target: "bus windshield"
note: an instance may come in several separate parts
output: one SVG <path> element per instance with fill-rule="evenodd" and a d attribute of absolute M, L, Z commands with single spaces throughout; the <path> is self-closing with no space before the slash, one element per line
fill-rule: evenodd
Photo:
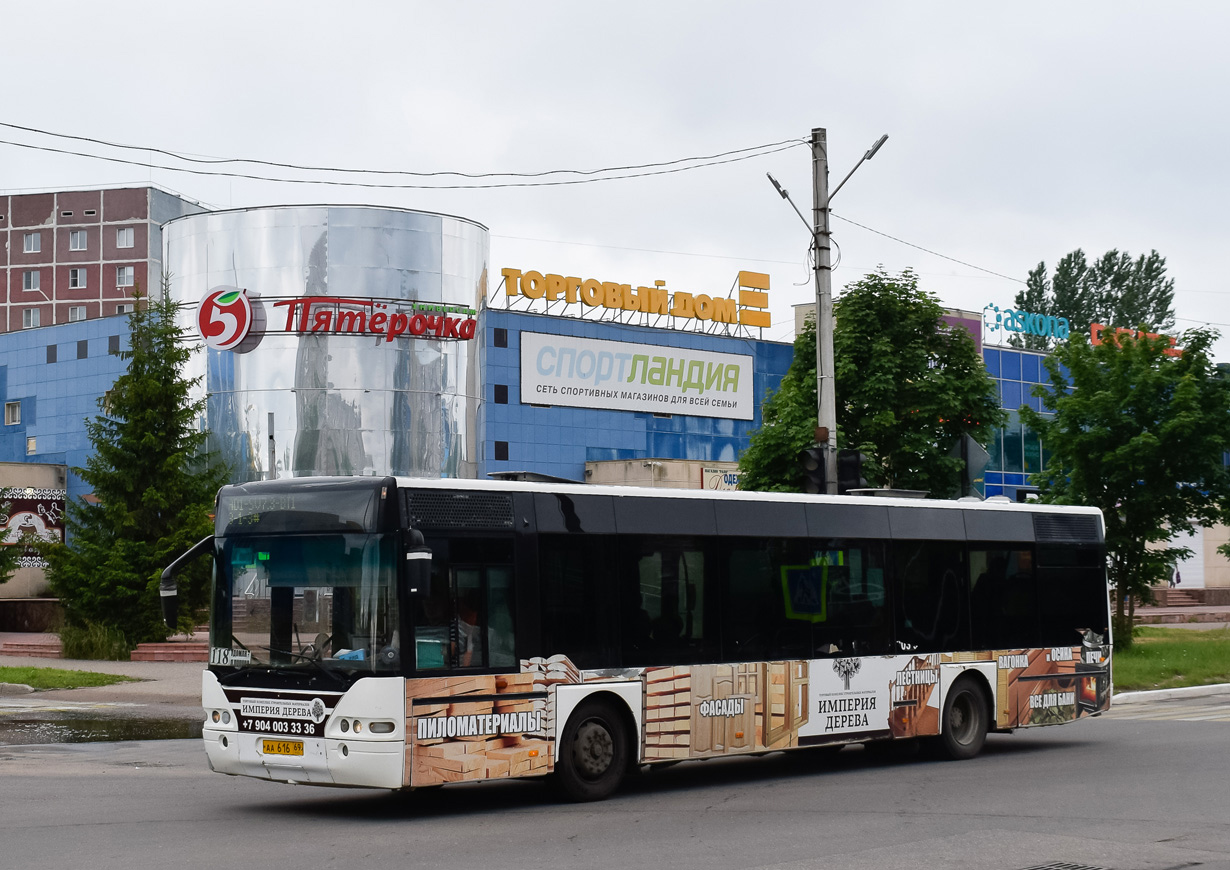
<path fill-rule="evenodd" d="M 394 535 L 354 533 L 241 535 L 216 539 L 216 573 L 210 663 L 237 667 L 322 669 L 333 672 L 393 671 L 400 667 Z"/>

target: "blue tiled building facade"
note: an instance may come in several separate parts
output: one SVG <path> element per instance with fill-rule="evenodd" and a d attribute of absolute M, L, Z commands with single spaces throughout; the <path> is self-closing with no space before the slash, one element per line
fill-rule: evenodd
<path fill-rule="evenodd" d="M 767 396 L 777 389 L 790 364 L 794 350 L 791 344 L 533 314 L 491 308 L 483 313 L 480 358 L 484 394 L 480 409 L 479 476 L 498 471 L 530 471 L 582 482 L 587 461 L 645 458 L 735 462 L 749 442 L 751 432 L 761 425 L 760 407 Z M 527 404 L 521 402 L 521 332 L 534 333 L 751 356 L 753 361 L 755 412 L 752 420 Z"/>
<path fill-rule="evenodd" d="M 91 451 L 84 422 L 100 413 L 99 401 L 127 366 L 118 353 L 128 348 L 129 332 L 127 315 L 119 315 L 14 332 L 0 336 L 0 396 L 5 406 L 5 424 L 0 431 L 0 461 L 68 465 L 68 498 L 72 500 L 90 491 L 71 469 L 84 466 Z"/>
<path fill-rule="evenodd" d="M 988 448 L 990 459 L 984 476 L 986 497 L 1003 495 L 1017 501 L 1024 492 L 1033 490 L 1028 481 L 1029 475 L 1041 472 L 1047 460 L 1047 453 L 1036 434 L 1021 422 L 1019 408 L 1024 404 L 1042 413 L 1041 399 L 1033 395 L 1034 387 L 1049 380 L 1043 361 L 1046 356 L 1042 352 L 1000 347 L 983 346 L 983 358 L 988 374 L 996 383 L 1001 406 L 1008 414 L 1008 424 L 997 432 Z"/>

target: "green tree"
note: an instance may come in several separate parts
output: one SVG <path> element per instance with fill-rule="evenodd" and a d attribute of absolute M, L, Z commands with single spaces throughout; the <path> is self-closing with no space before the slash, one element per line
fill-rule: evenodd
<path fill-rule="evenodd" d="M 801 450 L 813 443 L 817 419 L 816 366 L 816 340 L 815 321 L 809 318 L 795 341 L 792 362 L 778 389 L 766 401 L 762 409 L 762 426 L 751 434 L 749 447 L 740 457 L 740 489 L 762 491 L 803 492 L 804 475 L 797 457 Z"/>
<path fill-rule="evenodd" d="M 1117 646 L 1130 646 L 1134 598 L 1148 599 L 1151 585 L 1166 579 L 1184 548 L 1165 548 L 1175 531 L 1210 525 L 1226 517 L 1230 503 L 1230 472 L 1222 459 L 1230 443 L 1230 383 L 1220 377 L 1208 354 L 1216 332 L 1195 329 L 1184 334 L 1182 356 L 1168 356 L 1166 339 L 1127 338 L 1093 347 L 1084 336 L 1074 336 L 1044 361 L 1051 382 L 1034 388 L 1050 415 L 1021 407 L 1022 421 L 1038 433 L 1051 454 L 1045 471 L 1032 477 L 1044 502 L 1097 506 L 1102 511 L 1105 523 L 1109 575 L 1116 594 L 1115 630 Z"/>
<path fill-rule="evenodd" d="M 129 365 L 100 404 L 102 414 L 85 422 L 92 449 L 85 469 L 74 469 L 92 490 L 92 496 L 69 503 L 66 515 L 67 543 L 42 546 L 52 591 L 59 597 L 68 624 L 75 627 L 100 626 L 121 630 L 130 648 L 141 642 L 164 639 L 167 631 L 161 619 L 158 584 L 162 568 L 213 529 L 209 516 L 215 493 L 224 480 L 224 468 L 209 464 L 203 450 L 207 433 L 197 425 L 206 403 L 190 398 L 200 379 L 186 379 L 181 373 L 192 351 L 176 321 L 177 305 L 170 299 L 165 279 L 162 295 L 145 303 L 138 287 L 130 320 L 130 349 L 119 354 Z M 199 564 L 180 576 L 181 627 L 191 627 L 193 613 L 206 605 L 208 576 L 206 566 Z"/>
<path fill-rule="evenodd" d="M 935 497 L 949 497 L 958 491 L 963 464 L 951 451 L 961 435 L 968 434 L 984 445 L 1006 416 L 998 408 L 994 384 L 988 377 L 971 336 L 961 327 L 950 327 L 941 320 L 943 310 L 935 298 L 918 289 L 916 277 L 908 271 L 893 277 L 881 270 L 847 286 L 835 306 L 834 349 L 838 447 L 860 449 L 869 459 L 863 470 L 870 484 L 927 490 Z M 761 428 L 753 433 L 749 449 L 740 457 L 741 488 L 774 491 L 803 491 L 803 475 L 797 454 L 813 442 L 816 421 L 815 328 L 811 321 L 795 341 L 794 360 L 778 391 L 764 404 Z"/>
<path fill-rule="evenodd" d="M 865 476 L 872 485 L 929 491 L 932 497 L 947 498 L 958 493 L 964 462 L 952 450 L 964 434 L 984 447 L 1007 417 L 1000 409 L 995 385 L 988 375 L 972 336 L 961 326 L 950 326 L 941 319 L 944 310 L 934 296 L 917 288 L 917 278 L 909 269 L 894 277 L 881 269 L 847 286 L 835 305 L 834 357 L 839 447 L 857 448 L 871 460 L 864 465 Z"/>
<path fill-rule="evenodd" d="M 1155 250 L 1134 259 L 1130 254 L 1113 249 L 1091 264 L 1082 250 L 1077 249 L 1059 260 L 1052 278 L 1048 278 L 1045 261 L 1028 273 L 1026 288 L 1015 296 L 1014 304 L 1018 310 L 1067 318 L 1071 333 L 1087 334 L 1091 323 L 1136 329 L 1142 326 L 1153 332 L 1163 332 L 1174 328 L 1174 280 L 1166 276 L 1166 260 Z M 1010 344 L 1036 349 L 1048 349 L 1054 342 L 1046 337 L 1019 333 L 1012 336 Z"/>

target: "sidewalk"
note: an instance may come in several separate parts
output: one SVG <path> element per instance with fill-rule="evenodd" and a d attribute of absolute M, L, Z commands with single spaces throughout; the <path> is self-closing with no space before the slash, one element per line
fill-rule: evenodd
<path fill-rule="evenodd" d="M 202 717 L 201 696 L 202 673 L 208 666 L 202 662 L 145 662 L 78 660 L 7 655 L 0 655 L 0 667 L 29 667 L 87 671 L 128 676 L 140 681 L 113 684 L 109 686 L 40 691 L 28 694 L 4 695 L 5 702 L 37 707 L 52 707 L 65 704 L 106 705 L 102 708 L 119 715 L 148 717 L 198 719 Z M 33 640 L 42 636 L 28 634 L 0 633 L 0 643 L 9 640 Z"/>
<path fill-rule="evenodd" d="M 1136 625 L 1166 625 L 1177 626 L 1224 627 L 1230 623 L 1230 606 L 1220 605 L 1197 605 L 1157 606 L 1138 606 L 1135 611 Z"/>

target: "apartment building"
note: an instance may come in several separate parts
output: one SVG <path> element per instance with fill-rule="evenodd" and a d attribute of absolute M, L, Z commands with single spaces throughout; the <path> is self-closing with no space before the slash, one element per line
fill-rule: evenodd
<path fill-rule="evenodd" d="M 161 224 L 173 218 L 205 211 L 204 207 L 154 186 L 107 189 L 27 193 L 0 196 L 0 273 L 3 277 L 0 305 L 0 333 L 87 320 L 124 313 L 131 307 L 134 288 L 156 289 L 160 279 L 162 250 Z"/>

